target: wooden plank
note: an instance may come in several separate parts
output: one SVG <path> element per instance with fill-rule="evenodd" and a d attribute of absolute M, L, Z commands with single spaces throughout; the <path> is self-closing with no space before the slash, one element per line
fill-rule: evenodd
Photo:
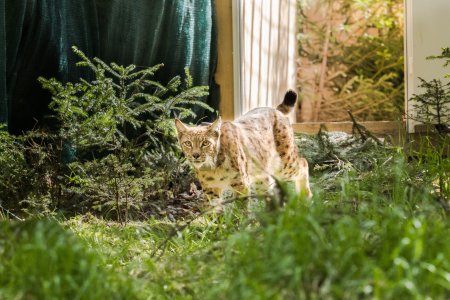
<path fill-rule="evenodd" d="M 217 19 L 218 41 L 218 63 L 215 78 L 220 87 L 220 106 L 219 108 L 221 117 L 225 120 L 234 120 L 234 101 L 233 72 L 233 45 L 232 22 L 232 0 L 215 0 Z"/>
<path fill-rule="evenodd" d="M 317 134 L 320 129 L 321 124 L 324 124 L 328 130 L 328 131 L 333 132 L 337 131 L 351 134 L 352 130 L 353 122 L 306 122 L 304 123 L 296 123 L 292 124 L 294 132 L 298 133 L 313 134 Z M 359 123 L 372 133 L 377 136 L 385 136 L 390 135 L 395 137 L 400 135 L 404 130 L 404 125 L 398 122 L 394 121 L 366 121 Z"/>

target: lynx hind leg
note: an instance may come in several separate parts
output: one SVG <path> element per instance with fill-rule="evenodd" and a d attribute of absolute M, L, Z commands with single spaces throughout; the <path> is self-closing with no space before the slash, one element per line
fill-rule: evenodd
<path fill-rule="evenodd" d="M 295 181 L 296 188 L 297 192 L 304 194 L 309 198 L 311 198 L 312 194 L 309 183 L 309 175 L 308 164 L 305 158 L 299 158 L 297 145 L 296 145 L 292 129 L 287 118 L 281 118 L 275 123 L 274 130 L 274 136 L 276 145 L 276 149 L 281 159 L 281 174 L 283 180 L 291 181 Z"/>
<path fill-rule="evenodd" d="M 295 181 L 296 185 L 297 192 L 301 194 L 306 196 L 309 200 L 313 195 L 310 188 L 309 179 L 309 170 L 307 161 L 303 158 L 299 158 L 299 168 L 297 177 Z"/>
<path fill-rule="evenodd" d="M 282 179 L 287 180 L 293 180 L 298 172 L 300 167 L 299 162 L 298 150 L 295 142 L 293 132 L 288 119 L 283 117 L 278 119 L 274 126 L 274 136 L 276 148 L 281 160 L 281 170 Z"/>

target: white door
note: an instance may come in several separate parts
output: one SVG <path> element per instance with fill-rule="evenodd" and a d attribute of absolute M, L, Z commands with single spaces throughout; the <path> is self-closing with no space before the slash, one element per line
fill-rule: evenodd
<path fill-rule="evenodd" d="M 235 113 L 237 117 L 256 107 L 274 107 L 280 103 L 287 89 L 296 89 L 296 54 L 297 50 L 296 35 L 296 25 L 297 21 L 296 10 L 296 0 L 233 0 L 233 13 L 235 18 L 234 43 L 235 60 L 240 56 L 238 63 L 234 65 L 235 78 L 240 77 L 240 82 L 235 82 L 235 86 L 239 91 L 235 96 Z"/>

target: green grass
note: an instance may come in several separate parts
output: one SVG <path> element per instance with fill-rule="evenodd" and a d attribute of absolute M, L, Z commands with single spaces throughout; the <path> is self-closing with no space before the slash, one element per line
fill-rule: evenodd
<path fill-rule="evenodd" d="M 119 299 L 134 298 L 135 290 L 132 282 L 122 272 L 118 273 L 114 268 L 105 265 L 100 255 L 71 232 L 66 230 L 57 222 L 46 220 L 30 220 L 23 222 L 0 222 L 0 254 L 1 258 L 0 271 L 0 299 Z"/>
<path fill-rule="evenodd" d="M 171 222 L 153 219 L 124 226 L 86 215 L 59 222 L 44 220 L 17 222 L 3 221 L 0 226 L 0 299 L 166 299 L 450 299 L 450 232 L 448 213 L 432 191 L 433 179 L 430 175 L 424 176 L 423 162 L 406 162 L 402 153 L 390 150 L 375 159 L 367 169 L 345 164 L 335 173 L 323 168 L 313 172 L 313 199 L 309 202 L 286 190 L 287 203 L 284 207 L 268 210 L 263 205 L 255 206 L 249 211 L 242 209 L 242 205 L 231 205 L 222 216 L 208 215 L 200 217 L 184 230 L 175 234 L 163 247 L 175 224 Z"/>

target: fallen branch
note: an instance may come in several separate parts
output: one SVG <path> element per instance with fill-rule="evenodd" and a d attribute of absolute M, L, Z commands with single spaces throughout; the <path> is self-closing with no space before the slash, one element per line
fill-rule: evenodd
<path fill-rule="evenodd" d="M 362 125 L 357 122 L 350 110 L 347 111 L 350 117 L 353 124 L 352 127 L 352 132 L 354 135 L 356 131 L 361 137 L 363 141 L 364 141 L 370 138 L 371 139 L 375 141 L 378 145 L 381 145 L 382 144 L 379 139 L 375 136 L 368 130 Z"/>

